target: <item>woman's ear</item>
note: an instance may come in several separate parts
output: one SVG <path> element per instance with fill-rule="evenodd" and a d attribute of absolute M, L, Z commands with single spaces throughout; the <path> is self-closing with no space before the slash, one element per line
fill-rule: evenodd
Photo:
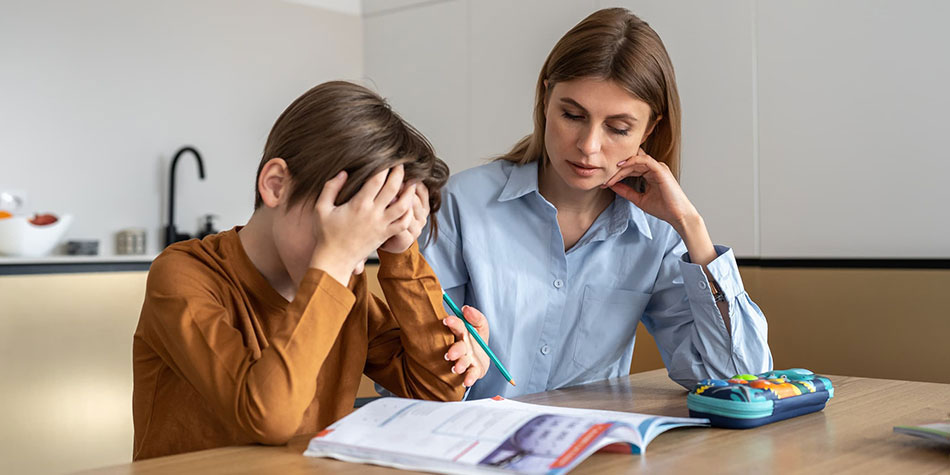
<path fill-rule="evenodd" d="M 659 122 L 663 119 L 663 115 L 659 115 L 651 124 L 642 136 L 640 145 L 643 145 L 652 133 Z"/>
<path fill-rule="evenodd" d="M 273 158 L 265 163 L 258 178 L 257 186 L 263 203 L 266 207 L 275 208 L 285 201 L 290 191 L 290 179 L 289 170 L 284 160 L 280 158 Z"/>
<path fill-rule="evenodd" d="M 547 78 L 543 82 L 544 90 L 542 96 L 542 100 L 543 110 L 546 112 L 551 93 L 553 86 Z"/>

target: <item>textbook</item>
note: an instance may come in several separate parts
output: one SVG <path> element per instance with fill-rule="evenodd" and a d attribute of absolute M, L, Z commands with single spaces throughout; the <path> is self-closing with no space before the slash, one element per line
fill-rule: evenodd
<path fill-rule="evenodd" d="M 397 398 L 380 398 L 366 405 L 328 427 L 311 440 L 303 455 L 315 457 L 328 457 L 350 462 L 368 463 L 397 468 L 452 474 L 462 474 L 491 472 L 532 474 L 537 473 L 553 474 L 566 473 L 591 454 L 603 448 L 615 453 L 642 454 L 651 440 L 669 429 L 686 426 L 707 426 L 707 419 L 669 417 L 610 411 L 566 408 L 530 404 L 497 398 L 458 402 L 436 402 Z"/>
<path fill-rule="evenodd" d="M 921 437 L 934 440 L 945 443 L 950 444 L 950 423 L 938 423 L 940 422 L 914 426 L 895 426 L 893 429 L 895 433 L 899 433 Z"/>

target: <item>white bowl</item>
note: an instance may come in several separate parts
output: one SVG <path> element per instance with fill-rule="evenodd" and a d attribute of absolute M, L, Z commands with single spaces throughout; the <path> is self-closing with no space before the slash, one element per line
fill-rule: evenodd
<path fill-rule="evenodd" d="M 48 255 L 62 239 L 72 220 L 72 215 L 61 215 L 55 223 L 39 226 L 29 222 L 30 216 L 14 216 L 0 220 L 0 254 L 21 257 L 38 257 Z"/>

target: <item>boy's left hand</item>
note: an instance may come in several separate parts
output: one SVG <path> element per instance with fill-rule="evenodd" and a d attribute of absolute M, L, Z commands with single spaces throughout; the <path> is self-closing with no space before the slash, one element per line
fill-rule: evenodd
<path fill-rule="evenodd" d="M 418 238 L 427 221 L 429 213 L 429 199 L 427 187 L 421 183 L 415 184 L 415 195 L 410 210 L 399 219 L 409 219 L 409 224 L 408 229 L 391 237 L 380 246 L 378 250 L 396 254 L 406 251 Z M 413 188 L 407 185 L 399 197 L 401 198 L 403 193 L 409 192 Z"/>
<path fill-rule="evenodd" d="M 463 386 L 470 387 L 485 375 L 490 365 L 490 361 L 487 355 L 478 344 L 469 334 L 463 321 L 455 316 L 449 315 L 442 321 L 455 335 L 457 340 L 449 349 L 445 356 L 446 360 L 452 362 L 451 371 L 456 374 L 464 375 Z M 463 306 L 462 311 L 466 319 L 475 329 L 487 345 L 489 339 L 489 326 L 487 320 L 481 312 L 470 306 Z"/>

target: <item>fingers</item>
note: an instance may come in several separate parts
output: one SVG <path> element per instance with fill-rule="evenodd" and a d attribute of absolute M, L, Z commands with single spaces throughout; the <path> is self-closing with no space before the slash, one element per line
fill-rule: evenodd
<path fill-rule="evenodd" d="M 451 346 L 444 356 L 446 360 L 453 363 L 450 369 L 452 373 L 464 376 L 462 384 L 466 387 L 470 387 L 485 374 L 485 370 L 474 354 L 474 349 L 470 340 L 466 339 L 457 341 Z M 458 319 L 452 316 L 458 323 L 462 322 Z"/>
<path fill-rule="evenodd" d="M 631 202 L 635 205 L 639 206 L 641 199 L 643 194 L 638 192 L 629 186 L 623 183 L 616 183 L 609 187 L 617 194 Z"/>
<path fill-rule="evenodd" d="M 404 166 L 400 164 L 389 169 L 388 175 L 384 184 L 379 191 L 374 200 L 377 206 L 386 206 L 390 204 L 395 197 L 399 194 L 400 190 L 403 186 L 404 170 Z"/>
<path fill-rule="evenodd" d="M 452 315 L 447 315 L 443 320 L 443 324 L 448 327 L 451 332 L 455 335 L 458 340 L 462 340 L 467 337 L 467 330 L 462 320 Z"/>
<path fill-rule="evenodd" d="M 611 187 L 616 183 L 628 176 L 642 176 L 655 169 L 659 162 L 647 155 L 637 155 L 618 163 L 619 169 L 604 185 L 604 187 Z"/>
<path fill-rule="evenodd" d="M 390 169 L 386 169 L 379 172 L 368 179 L 361 187 L 353 199 L 354 201 L 373 202 L 383 186 L 386 182 Z"/>
<path fill-rule="evenodd" d="M 415 192 L 416 184 L 408 185 L 396 201 L 389 204 L 389 201 L 386 202 L 388 205 L 385 210 L 384 220 L 391 222 L 404 218 L 406 214 L 412 215 L 413 203 L 416 197 Z"/>
<path fill-rule="evenodd" d="M 406 212 L 403 216 L 392 222 L 386 227 L 386 233 L 390 236 L 394 236 L 405 232 L 409 232 L 410 227 L 413 221 L 413 214 L 411 210 Z M 408 236 L 410 240 L 414 239 L 412 236 Z"/>
<path fill-rule="evenodd" d="M 340 171 L 337 175 L 326 182 L 325 183 L 316 203 L 318 209 L 323 209 L 325 210 L 332 209 L 340 192 L 346 181 L 347 175 L 346 171 Z"/>
<path fill-rule="evenodd" d="M 420 227 L 425 224 L 429 213 L 429 196 L 427 187 L 421 183 L 417 183 L 415 189 L 415 200 L 413 200 L 413 211 L 417 222 L 420 222 Z"/>
<path fill-rule="evenodd" d="M 473 364 L 468 369 L 465 373 L 465 377 L 462 384 L 466 387 L 470 387 L 475 384 L 476 381 L 485 375 L 485 370 Z"/>
<path fill-rule="evenodd" d="M 481 338 L 487 343 L 489 339 L 489 327 L 487 318 L 477 309 L 473 307 L 465 305 L 462 309 L 463 315 L 470 325 L 472 325 Z"/>

